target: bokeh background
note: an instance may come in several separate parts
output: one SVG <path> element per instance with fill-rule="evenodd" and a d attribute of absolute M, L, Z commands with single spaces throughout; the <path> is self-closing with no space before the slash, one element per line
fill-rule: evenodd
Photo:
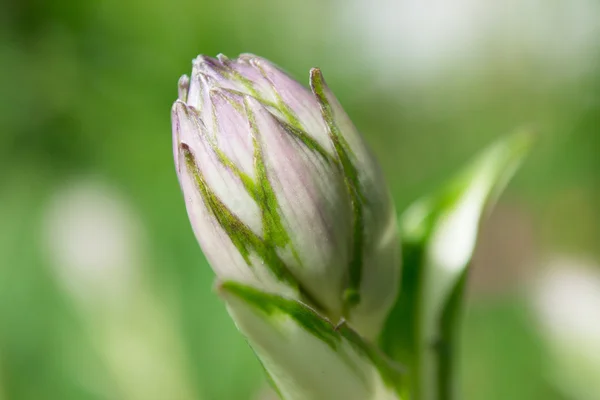
<path fill-rule="evenodd" d="M 247 51 L 269 58 L 307 84 L 309 67 L 320 66 L 334 91 L 381 160 L 400 211 L 420 196 L 430 192 L 492 140 L 524 126 L 538 131 L 537 146 L 483 226 L 473 268 L 461 353 L 463 399 L 600 399 L 600 3 L 594 0 L 305 0 L 301 1 L 199 0 L 4 0 L 0 5 L 0 347 L 0 400 L 78 399 L 85 400 L 260 400 L 269 398 L 259 365 L 212 290 L 213 276 L 191 233 L 172 163 L 170 112 L 179 76 L 190 71 L 192 58 L 200 53 L 236 55 Z"/>

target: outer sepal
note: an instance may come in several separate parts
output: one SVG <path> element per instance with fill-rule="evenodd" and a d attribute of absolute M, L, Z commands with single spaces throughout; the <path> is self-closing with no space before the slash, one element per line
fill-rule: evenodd
<path fill-rule="evenodd" d="M 228 309 L 238 328 L 245 336 L 260 360 L 281 398 L 287 400 L 399 400 L 400 382 L 400 373 L 378 350 L 362 340 L 354 331 L 344 324 L 335 326 L 301 302 L 280 296 L 263 292 L 255 288 L 230 281 L 219 284 L 219 293 L 226 302 Z"/>

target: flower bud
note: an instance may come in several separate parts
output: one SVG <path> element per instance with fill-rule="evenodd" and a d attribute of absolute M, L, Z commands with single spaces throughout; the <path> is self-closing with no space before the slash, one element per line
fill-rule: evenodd
<path fill-rule="evenodd" d="M 194 232 L 208 260 L 220 279 L 237 281 L 304 301 L 334 322 L 343 317 L 360 333 L 369 337 L 375 337 L 396 297 L 399 274 L 399 246 L 394 208 L 379 166 L 317 69 L 311 70 L 310 80 L 312 93 L 266 60 L 250 55 L 243 55 L 234 61 L 220 55 L 217 59 L 201 56 L 194 61 L 191 78 L 183 76 L 179 83 L 179 97 L 172 109 L 174 154 L 177 172 Z"/>

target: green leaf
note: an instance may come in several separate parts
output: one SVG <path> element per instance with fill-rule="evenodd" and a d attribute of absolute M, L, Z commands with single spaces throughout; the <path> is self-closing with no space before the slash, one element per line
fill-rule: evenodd
<path fill-rule="evenodd" d="M 236 282 L 228 281 L 219 285 L 219 293 L 226 302 L 228 309 L 238 328 L 246 337 L 282 399 L 289 400 L 329 400 L 333 399 L 358 400 L 399 400 L 401 376 L 399 370 L 377 349 L 364 341 L 345 324 L 334 326 L 308 306 L 298 301 L 262 291 Z"/>
<path fill-rule="evenodd" d="M 481 218 L 495 201 L 517 169 L 531 147 L 533 136 L 528 132 L 523 131 L 503 138 L 486 149 L 460 173 L 446 184 L 441 190 L 414 203 L 400 218 L 403 256 L 403 270 L 400 296 L 389 318 L 381 339 L 382 348 L 391 357 L 408 367 L 408 386 L 413 399 L 450 399 L 456 397 L 454 359 L 456 333 L 463 303 L 463 291 L 468 269 L 476 242 Z"/>

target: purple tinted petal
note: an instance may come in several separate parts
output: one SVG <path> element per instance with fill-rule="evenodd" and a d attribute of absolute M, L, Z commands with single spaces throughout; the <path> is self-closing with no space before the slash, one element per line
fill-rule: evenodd
<path fill-rule="evenodd" d="M 193 62 L 193 74 L 202 74 L 209 78 L 208 79 L 212 88 L 218 87 L 238 91 L 244 91 L 244 87 L 242 83 L 232 79 L 228 70 L 219 60 L 207 56 L 199 55 Z"/>
<path fill-rule="evenodd" d="M 333 120 L 345 142 L 351 160 L 357 172 L 359 188 L 365 199 L 363 203 L 364 241 L 362 276 L 360 288 L 361 302 L 352 312 L 349 321 L 365 336 L 378 331 L 395 299 L 400 266 L 400 258 L 397 239 L 397 226 L 394 206 L 380 166 L 337 99 L 327 85 L 318 70 L 312 70 L 311 80 L 319 79 L 332 114 Z M 314 80 L 312 85 L 316 99 L 318 97 Z"/>
<path fill-rule="evenodd" d="M 179 147 L 179 162 L 183 169 L 180 175 L 180 181 L 185 199 L 187 212 L 195 235 L 207 259 L 217 275 L 224 279 L 232 279 L 244 282 L 256 282 L 255 276 L 226 233 L 221 227 L 212 214 L 206 207 L 194 180 L 193 172 L 188 169 L 183 150 Z"/>
<path fill-rule="evenodd" d="M 239 96 L 223 90 L 216 89 L 211 91 L 211 100 L 216 118 L 215 137 L 216 145 L 228 159 L 232 161 L 240 170 L 252 178 L 255 178 L 254 157 L 254 150 L 252 136 L 246 115 L 243 115 L 243 99 Z"/>
<path fill-rule="evenodd" d="M 267 109 L 255 99 L 248 97 L 247 103 L 255 120 L 269 181 L 276 195 L 280 209 L 279 211 L 292 242 L 291 248 L 282 250 L 281 254 L 293 273 L 311 295 L 323 303 L 333 315 L 341 314 L 343 286 L 346 278 L 346 267 L 349 255 L 351 213 L 343 179 L 338 168 L 325 161 L 319 154 L 313 152 L 304 144 L 296 138 L 289 135 Z"/>
<path fill-rule="evenodd" d="M 278 95 L 280 96 L 282 102 L 287 106 L 302 128 L 322 146 L 326 150 L 330 153 L 333 153 L 333 146 L 329 138 L 326 130 L 326 126 L 322 118 L 318 102 L 309 90 L 288 75 L 273 64 L 262 58 L 254 57 L 249 62 L 262 72 Z"/>
<path fill-rule="evenodd" d="M 202 83 L 200 75 L 197 71 L 193 71 L 191 75 L 189 83 L 189 87 L 186 99 L 184 102 L 190 106 L 200 109 L 202 102 L 202 97 L 205 90 L 205 85 Z"/>
<path fill-rule="evenodd" d="M 227 167 L 220 162 L 211 145 L 206 138 L 205 128 L 194 109 L 188 107 L 180 102 L 176 102 L 176 113 L 179 125 L 180 139 L 181 143 L 188 146 L 195 157 L 199 168 L 207 185 L 224 204 L 245 224 L 258 235 L 262 236 L 262 223 L 258 206 L 246 189 L 239 178 Z M 180 169 L 184 168 L 180 164 Z"/>
<path fill-rule="evenodd" d="M 227 64 L 231 69 L 244 78 L 245 78 L 252 89 L 250 89 L 247 85 L 244 92 L 251 95 L 259 98 L 267 102 L 274 103 L 274 105 L 277 101 L 274 91 L 270 83 L 263 75 L 260 70 L 255 69 L 253 65 L 239 62 L 232 62 Z"/>
<path fill-rule="evenodd" d="M 243 198 L 244 194 L 237 185 L 224 194 L 220 191 L 228 181 L 232 181 L 230 172 L 219 165 L 209 145 L 204 139 L 202 122 L 194 116 L 194 111 L 178 100 L 173 107 L 174 145 L 178 175 L 184 196 L 189 218 L 196 237 L 215 273 L 222 279 L 228 279 L 254 285 L 261 289 L 291 296 L 297 295 L 294 290 L 276 279 L 256 254 L 248 254 L 249 264 L 240 253 L 226 232 L 206 205 L 196 180 L 195 169 L 186 158 L 186 152 L 193 155 L 194 165 L 201 171 L 206 182 L 219 198 L 224 203 L 241 219 L 246 212 L 238 207 L 240 203 L 232 200 Z M 251 200 L 243 199 L 244 208 L 254 204 Z M 214 177 L 219 181 L 216 185 Z"/>

